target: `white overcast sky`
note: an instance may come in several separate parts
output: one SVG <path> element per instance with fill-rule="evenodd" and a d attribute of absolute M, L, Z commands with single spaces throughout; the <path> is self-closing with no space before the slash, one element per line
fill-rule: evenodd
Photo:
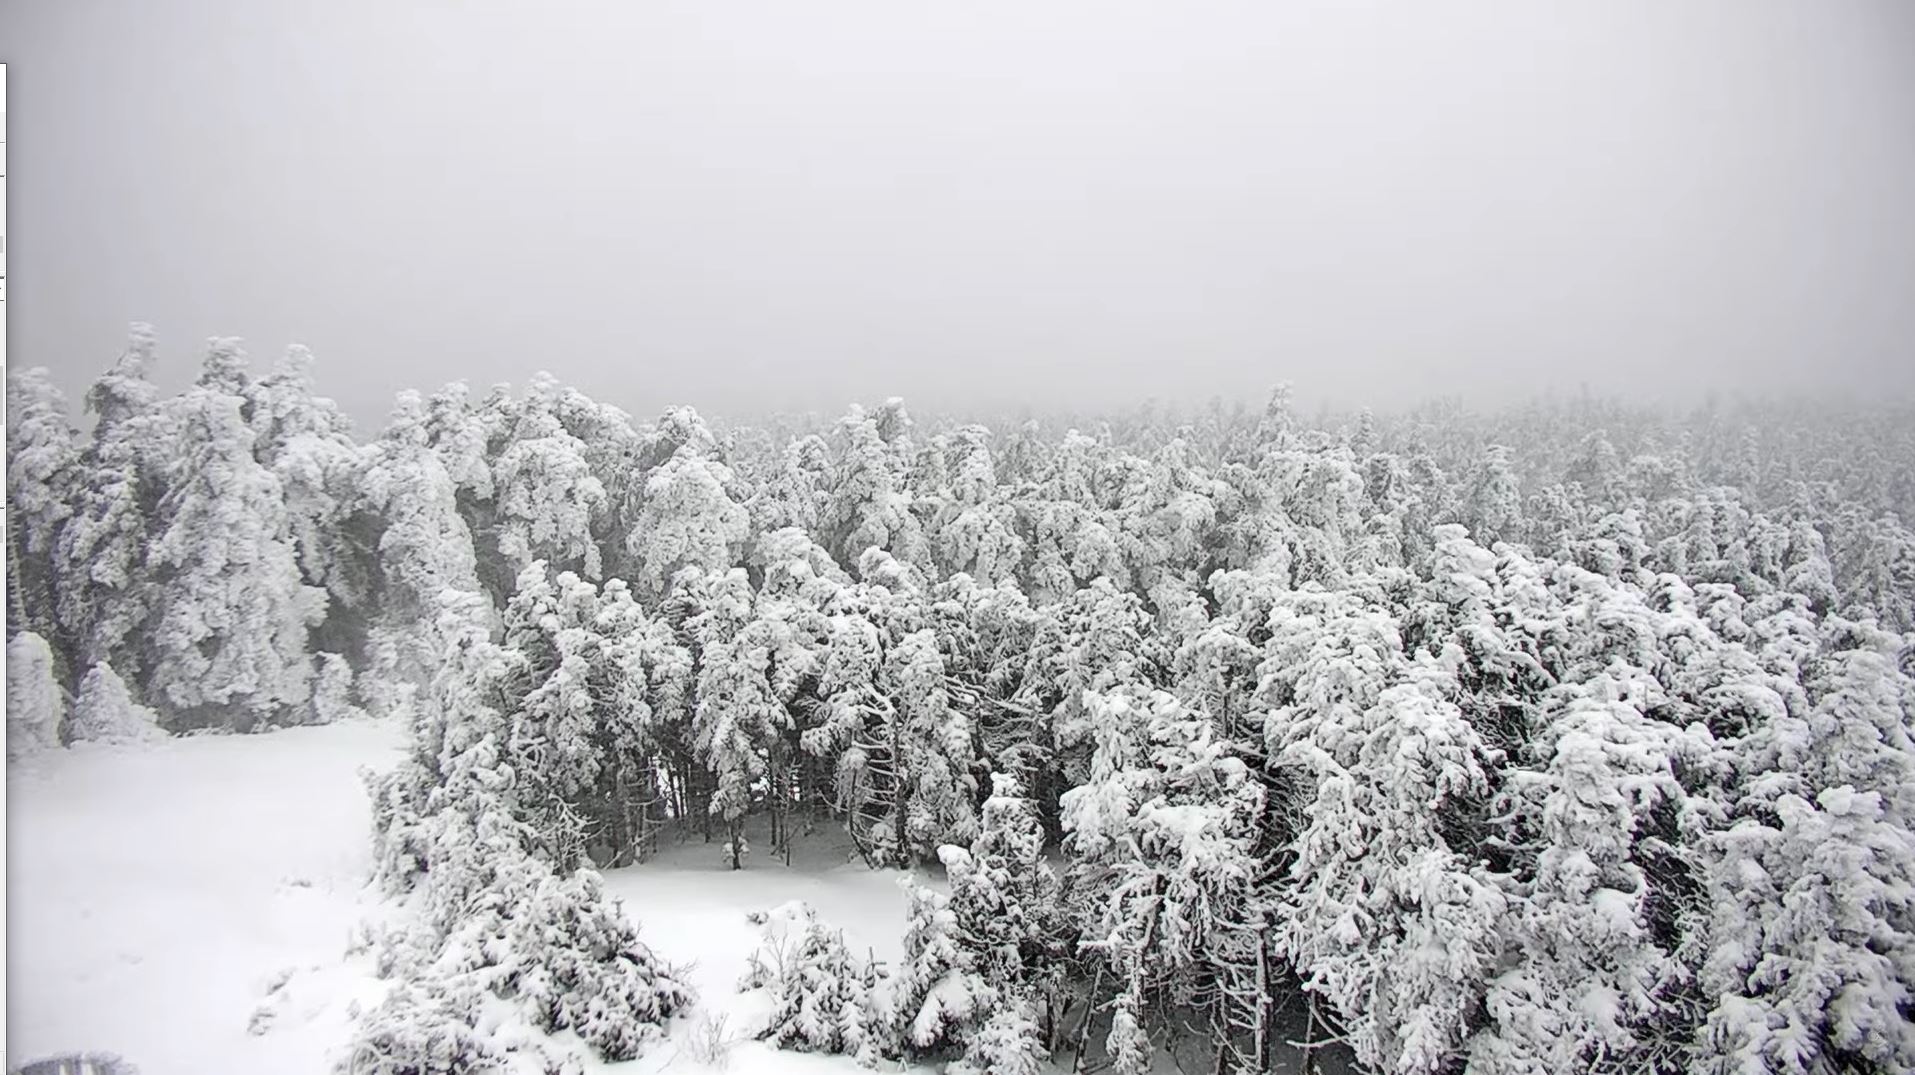
<path fill-rule="evenodd" d="M 207 335 L 242 335 L 261 364 L 295 341 L 315 348 L 321 389 L 376 426 L 400 387 L 523 379 L 540 367 L 645 417 L 674 402 L 722 413 L 819 408 L 901 394 L 921 410 L 1253 396 L 1288 378 L 1305 400 L 1392 406 L 1443 391 L 1494 401 L 1578 387 L 1687 400 L 1704 392 L 1909 391 L 1915 387 L 1915 5 L 1891 0 L 1583 0 L 1555 3 L 1134 3 L 1115 0 L 538 3 L 213 0 L 0 2 L 0 59 L 10 64 L 9 297 L 12 362 L 51 367 L 74 396 L 117 352 L 129 319 L 157 324 L 169 387 L 190 379 Z"/>

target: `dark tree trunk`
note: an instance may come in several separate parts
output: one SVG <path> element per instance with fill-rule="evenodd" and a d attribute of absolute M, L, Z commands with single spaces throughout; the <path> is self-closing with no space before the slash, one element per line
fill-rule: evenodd
<path fill-rule="evenodd" d="M 893 809 L 895 818 L 896 858 L 901 863 L 908 863 L 910 859 L 906 822 L 907 773 L 902 746 L 901 720 L 894 714 L 891 721 L 891 738 L 892 760 L 895 782 L 893 790 Z"/>

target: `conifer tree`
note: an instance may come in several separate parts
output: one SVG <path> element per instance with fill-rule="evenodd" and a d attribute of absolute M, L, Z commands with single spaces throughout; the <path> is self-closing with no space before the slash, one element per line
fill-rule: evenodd
<path fill-rule="evenodd" d="M 10 601 L 25 615 L 13 628 L 35 631 L 55 647 L 56 664 L 60 661 L 59 649 L 68 644 L 54 610 L 56 587 L 56 547 L 61 528 L 71 514 L 81 474 L 80 456 L 62 394 L 51 384 L 47 369 L 37 368 L 7 374 L 7 556 L 12 573 Z"/>
<path fill-rule="evenodd" d="M 378 605 L 369 630 L 367 670 L 374 681 L 390 685 L 397 692 L 429 690 L 450 642 L 439 634 L 439 615 L 446 592 L 480 593 L 472 535 L 459 508 L 457 484 L 441 453 L 431 447 L 430 413 L 417 392 L 401 392 L 387 429 L 366 449 L 359 469 L 358 511 L 367 517 L 372 537 Z M 391 711 L 394 703 L 388 696 L 372 699 L 375 712 Z"/>
<path fill-rule="evenodd" d="M 1465 856 L 1470 848 L 1437 820 L 1487 794 L 1486 748 L 1450 699 L 1458 692 L 1450 669 L 1426 655 L 1406 661 L 1395 620 L 1347 595 L 1333 598 L 1302 594 L 1295 611 L 1281 609 L 1272 617 L 1273 654 L 1267 663 L 1276 709 L 1267 732 L 1281 764 L 1292 771 L 1299 813 L 1272 941 L 1310 989 L 1331 1002 L 1361 1063 L 1399 1070 L 1435 1070 L 1457 1053 L 1501 949 L 1497 928 L 1508 903 L 1497 880 Z"/>
<path fill-rule="evenodd" d="M 1471 476 L 1465 518 L 1475 539 L 1488 548 L 1498 542 L 1522 540 L 1522 504 L 1519 483 L 1510 463 L 1507 446 L 1493 444 L 1487 447 Z"/>
<path fill-rule="evenodd" d="M 137 742 L 161 737 L 157 715 L 150 709 L 135 703 L 126 684 L 110 665 L 102 663 L 91 668 L 82 680 L 71 718 L 65 727 L 65 737 L 72 742 Z"/>
<path fill-rule="evenodd" d="M 328 592 L 328 615 L 316 634 L 334 652 L 357 654 L 364 649 L 374 597 L 375 565 L 364 533 L 355 530 L 353 516 L 363 456 L 351 436 L 351 425 L 330 399 L 315 395 L 312 374 L 313 357 L 308 349 L 294 345 L 267 375 L 246 386 L 246 411 L 254 436 L 254 457 L 279 480 L 290 533 L 305 584 Z"/>
<path fill-rule="evenodd" d="M 957 1050 L 967 1043 L 971 1031 L 993 1001 L 975 967 L 976 953 L 960 944 L 958 924 L 948 897 L 905 877 L 900 883 L 906 890 L 909 905 L 903 957 L 891 991 L 892 1032 L 907 1056 L 926 1057 Z"/>
<path fill-rule="evenodd" d="M 85 401 L 96 417 L 92 440 L 78 463 L 70 514 L 58 533 L 53 559 L 59 586 L 54 603 L 63 632 L 73 640 L 75 664 L 81 668 L 109 660 L 122 674 L 144 683 L 149 655 L 135 642 L 154 610 L 146 556 L 160 529 L 159 508 L 167 487 L 170 456 L 179 443 L 172 431 L 172 416 L 160 408 L 158 392 L 146 373 L 155 356 L 151 327 L 135 324 L 128 345 L 113 367 L 91 386 Z"/>
<path fill-rule="evenodd" d="M 515 573 L 537 559 L 597 579 L 602 573 L 602 555 L 592 531 L 607 508 L 607 490 L 591 468 L 586 445 L 565 428 L 558 413 L 560 386 L 548 373 L 534 376 L 522 405 L 516 409 L 510 431 L 491 463 L 494 509 L 492 533 L 503 568 Z"/>
<path fill-rule="evenodd" d="M 628 552 L 640 571 L 644 593 L 663 594 L 680 571 L 691 567 L 707 573 L 721 573 L 742 562 L 750 516 L 732 495 L 736 477 L 717 455 L 715 440 L 695 413 L 686 408 L 667 416 L 680 431 L 682 442 L 649 471 L 643 486 L 643 507 L 638 511 L 636 527 L 628 537 Z"/>
<path fill-rule="evenodd" d="M 1208 721 L 1167 693 L 1132 687 L 1085 694 L 1095 746 L 1085 782 L 1063 794 L 1065 848 L 1072 859 L 1066 889 L 1081 948 L 1103 963 L 1105 981 L 1115 983 L 1117 1012 L 1110 1034 L 1111 1048 L 1122 1064 L 1145 1064 L 1151 1049 L 1141 1021 L 1146 1000 L 1172 993 L 1186 995 L 1196 981 L 1226 974 L 1226 953 L 1239 933 L 1260 934 L 1265 911 L 1251 885 L 1260 875 L 1257 831 L 1264 811 L 1264 791 L 1226 741 L 1215 737 Z"/>
<path fill-rule="evenodd" d="M 1888 660 L 1898 642 L 1864 625 L 1831 624 L 1830 657 L 1814 678 L 1814 707 L 1761 725 L 1737 750 L 1746 790 L 1735 823 L 1718 834 L 1716 937 L 1704 977 L 1716 1002 L 1709 1014 L 1703 1056 L 1711 1068 L 1805 1073 L 1833 1068 L 1879 1072 L 1903 1070 L 1915 1062 L 1915 1025 L 1906 1016 L 1915 978 L 1915 745 L 1910 742 L 1908 702 L 1912 682 Z"/>
<path fill-rule="evenodd" d="M 939 852 L 951 882 L 950 908 L 960 944 L 971 952 L 981 986 L 994 996 L 991 1015 L 976 1029 L 965 1056 L 973 1071 L 1034 1070 L 1049 1054 L 1048 1042 L 1061 998 L 1063 959 L 1071 949 L 1060 883 L 1043 856 L 1043 835 L 1034 805 L 1024 797 L 1015 777 L 999 774 L 993 777 L 993 795 L 984 803 L 979 831 L 968 849 L 946 844 Z"/>
<path fill-rule="evenodd" d="M 312 665 L 306 649 L 309 629 L 324 616 L 325 594 L 302 584 L 278 481 L 252 456 L 252 434 L 243 417 L 243 367 L 234 341 L 215 341 L 203 382 L 180 399 L 177 411 L 182 447 L 174 480 L 158 510 L 164 525 L 148 555 L 156 599 L 149 645 L 150 695 L 175 728 L 230 724 L 244 729 L 302 713 L 310 696 Z"/>
<path fill-rule="evenodd" d="M 7 752 L 9 761 L 60 746 L 66 703 L 55 677 L 52 651 L 43 638 L 29 631 L 21 631 L 8 640 L 6 648 L 6 729 Z"/>
<path fill-rule="evenodd" d="M 1686 753 L 1680 730 L 1647 718 L 1616 696 L 1616 684 L 1600 680 L 1554 717 L 1536 749 L 1551 751 L 1546 771 L 1520 774 L 1509 792 L 1516 829 L 1536 833 L 1535 860 L 1522 864 L 1530 879 L 1511 904 L 1506 928 L 1515 966 L 1496 977 L 1485 999 L 1492 1024 L 1471 1043 L 1470 1065 L 1486 1072 L 1551 1072 L 1581 1068 L 1604 1060 L 1649 1066 L 1653 1061 L 1659 1001 L 1683 971 L 1675 956 L 1654 934 L 1650 902 L 1665 898 L 1641 864 L 1655 861 L 1648 848 L 1664 810 L 1695 824 L 1677 773 Z"/>
<path fill-rule="evenodd" d="M 929 550 L 919 521 L 913 511 L 913 496 L 906 482 L 905 457 L 901 457 L 892 442 L 909 428 L 901 407 L 888 407 L 873 418 L 856 405 L 837 425 L 838 450 L 833 482 L 834 497 L 828 520 L 829 546 L 848 563 L 856 563 L 868 549 L 880 549 L 909 564 L 922 567 L 929 563 Z"/>
<path fill-rule="evenodd" d="M 317 659 L 317 670 L 313 685 L 311 721 L 322 725 L 365 716 L 365 712 L 354 701 L 354 676 L 350 664 L 342 655 L 335 653 L 320 653 Z"/>
<path fill-rule="evenodd" d="M 763 931 L 764 939 L 740 988 L 765 988 L 774 1007 L 757 1035 L 780 1049 L 853 1055 L 865 1066 L 875 1066 L 887 1037 L 874 1001 L 875 969 L 849 952 L 841 931 L 828 927 L 810 906 L 800 901 L 749 917 Z"/>

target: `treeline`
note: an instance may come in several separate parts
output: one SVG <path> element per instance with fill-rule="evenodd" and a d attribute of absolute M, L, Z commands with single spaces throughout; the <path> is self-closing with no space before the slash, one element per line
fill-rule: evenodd
<path fill-rule="evenodd" d="M 43 635 L 66 686 L 105 666 L 169 729 L 267 727 L 366 709 L 413 722 L 414 760 L 376 788 L 383 876 L 438 909 L 408 1003 L 454 1022 L 466 1005 L 436 966 L 462 929 L 504 938 L 482 988 L 514 996 L 552 921 L 601 902 L 583 865 L 633 862 L 668 829 L 705 831 L 739 868 L 819 823 L 843 824 L 872 864 L 965 860 L 956 911 L 923 894 L 906 947 L 914 978 L 857 1034 L 813 1043 L 850 1052 L 964 1056 L 989 1071 L 1065 1047 L 1102 1049 L 1128 1074 L 1177 1033 L 1206 1035 L 1229 1070 L 1264 1070 L 1275 1056 L 1278 999 L 1300 993 L 1363 1066 L 1386 1071 L 1897 1071 L 1915 1065 L 1909 986 L 1915 979 L 1915 635 L 1915 411 L 1766 405 L 1667 413 L 1583 398 L 1482 415 L 1448 403 L 1401 414 L 1298 417 L 1281 390 L 1263 407 L 1051 423 L 917 425 L 898 401 L 838 419 L 719 431 L 685 408 L 645 425 L 542 376 L 523 392 L 403 394 L 383 433 L 362 445 L 312 387 L 303 351 L 256 378 L 231 341 L 216 341 L 195 387 L 163 400 L 146 378 L 152 339 L 142 332 L 86 398 L 96 424 L 82 439 L 42 375 L 9 380 L 10 628 Z M 576 993 L 615 950 L 617 1011 L 651 1024 L 684 1004 L 682 986 L 603 917 L 564 961 Z M 582 1035 L 615 1057 L 644 1039 L 599 1005 Z M 1046 926 L 1006 941 L 986 909 L 1011 900 Z M 547 1030 L 582 1026 L 563 990 L 533 1006 Z M 547 895 L 498 903 L 490 926 L 450 910 L 502 890 Z M 1063 852 L 1055 888 L 1033 882 L 1044 846 Z"/>

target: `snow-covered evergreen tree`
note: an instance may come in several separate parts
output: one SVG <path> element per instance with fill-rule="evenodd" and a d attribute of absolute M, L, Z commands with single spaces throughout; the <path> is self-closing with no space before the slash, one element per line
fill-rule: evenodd
<path fill-rule="evenodd" d="M 741 562 L 748 532 L 749 514 L 733 497 L 734 475 L 716 455 L 715 440 L 694 412 L 668 416 L 685 429 L 684 442 L 646 476 L 637 525 L 627 540 L 631 560 L 638 565 L 647 593 L 663 593 L 677 573 L 688 566 L 707 572 L 722 572 Z"/>
<path fill-rule="evenodd" d="M 732 869 L 742 868 L 746 852 L 742 824 L 755 799 L 754 787 L 766 776 L 766 743 L 784 713 L 769 679 L 771 654 L 759 638 L 750 636 L 754 599 L 744 570 L 734 569 L 706 590 L 707 606 L 692 625 L 701 642 L 697 686 L 698 698 L 694 718 L 697 751 L 712 776 L 713 790 L 708 806 L 709 814 L 725 823 L 725 858 Z"/>
<path fill-rule="evenodd" d="M 967 1043 L 973 1027 L 987 1014 L 994 997 L 976 968 L 977 954 L 960 943 L 959 927 L 948 896 L 907 879 L 902 880 L 909 902 L 902 963 L 892 980 L 891 1003 L 892 1033 L 907 1055 L 931 1056 L 960 1049 Z"/>
<path fill-rule="evenodd" d="M 344 499 L 355 482 L 357 453 L 350 434 L 350 424 L 330 399 L 314 395 L 311 351 L 295 344 L 266 376 L 251 384 L 247 392 L 248 421 L 255 433 L 254 456 L 279 479 L 302 568 L 310 585 L 327 587 L 337 599 L 355 606 L 366 601 L 365 579 L 357 576 L 352 550 L 340 534 Z"/>
<path fill-rule="evenodd" d="M 1267 674 L 1278 707 L 1270 716 L 1267 735 L 1281 763 L 1292 770 L 1300 813 L 1272 935 L 1275 948 L 1337 1012 L 1360 1062 L 1401 1071 L 1437 1070 L 1457 1055 L 1502 949 L 1499 928 L 1508 903 L 1497 880 L 1469 856 L 1468 827 L 1454 816 L 1487 793 L 1484 744 L 1450 699 L 1458 693 L 1453 673 L 1441 660 L 1405 660 L 1397 624 L 1389 615 L 1350 596 L 1306 595 L 1274 615 Z"/>
<path fill-rule="evenodd" d="M 1510 906 L 1505 931 L 1516 964 L 1493 981 L 1485 1000 L 1492 1024 L 1471 1043 L 1470 1065 L 1485 1072 L 1541 1073 L 1578 1069 L 1605 1061 L 1654 1067 L 1653 1039 L 1660 997 L 1682 974 L 1674 952 L 1655 935 L 1648 911 L 1651 900 L 1662 899 L 1641 863 L 1654 861 L 1647 846 L 1665 812 L 1693 825 L 1677 773 L 1695 745 L 1684 745 L 1681 730 L 1645 717 L 1617 696 L 1615 684 L 1601 681 L 1553 718 L 1538 749 L 1551 751 L 1546 771 L 1520 774 L 1509 791 L 1519 828 L 1534 831 L 1538 849 L 1529 881 Z"/>
<path fill-rule="evenodd" d="M 378 872 L 388 890 L 405 895 L 422 928 L 412 936 L 395 938 L 383 959 L 396 975 L 428 992 L 505 1000 L 546 1032 L 571 1030 L 605 1060 L 630 1059 L 660 1036 L 659 1026 L 692 1001 L 692 994 L 675 972 L 638 939 L 637 927 L 591 869 L 559 872 L 541 854 L 542 840 L 517 810 L 513 770 L 506 760 L 515 682 L 521 661 L 491 640 L 482 599 L 468 592 L 447 591 L 439 631 L 450 647 L 434 685 L 434 702 L 415 725 L 411 757 L 395 771 L 372 779 Z M 471 1004 L 434 1017 L 476 1027 L 484 1009 Z M 383 1023 L 376 1017 L 361 1025 L 359 1044 L 373 1048 Z"/>
<path fill-rule="evenodd" d="M 7 750 L 9 761 L 59 746 L 66 705 L 55 676 L 52 650 L 44 639 L 32 632 L 22 631 L 12 637 L 6 645 L 6 696 Z"/>
<path fill-rule="evenodd" d="M 66 723 L 65 736 L 71 742 L 138 742 L 162 737 L 157 716 L 151 709 L 135 703 L 126 684 L 110 665 L 102 663 L 91 668 L 82 680 L 71 718 Z"/>
<path fill-rule="evenodd" d="M 1086 781 L 1063 795 L 1068 897 L 1082 949 L 1102 962 L 1120 1008 L 1141 1021 L 1145 998 L 1168 993 L 1185 995 L 1196 980 L 1221 974 L 1240 934 L 1261 934 L 1265 910 L 1251 884 L 1264 872 L 1258 857 L 1258 828 L 1264 811 L 1264 790 L 1226 740 L 1216 737 L 1208 720 L 1165 692 L 1129 687 L 1086 694 L 1087 723 L 1095 742 Z M 1150 1050 L 1142 1033 L 1112 1026 L 1112 1041 L 1123 1041 L 1127 1063 L 1141 1063 Z"/>
<path fill-rule="evenodd" d="M 1747 789 L 1735 823 L 1718 834 L 1716 934 L 1704 978 L 1715 998 L 1703 1050 L 1707 1065 L 1725 1071 L 1811 1072 L 1834 1069 L 1888 1072 L 1915 1065 L 1915 1026 L 1907 1012 L 1915 987 L 1915 748 L 1910 739 L 1909 703 L 1915 684 L 1887 658 L 1904 644 L 1878 630 L 1838 622 L 1830 626 L 1833 652 L 1814 681 L 1814 708 L 1788 714 L 1757 729 L 1737 750 Z"/>
<path fill-rule="evenodd" d="M 751 917 L 765 935 L 740 989 L 764 988 L 774 1006 L 756 1036 L 783 1050 L 849 1054 L 867 1066 L 874 1066 L 888 1044 L 875 989 L 879 982 L 875 968 L 849 952 L 842 933 L 821 921 L 811 906 L 798 901 Z"/>
<path fill-rule="evenodd" d="M 607 509 L 607 490 L 592 470 L 586 445 L 565 428 L 557 411 L 560 386 L 548 373 L 535 375 L 502 449 L 490 466 L 495 512 L 492 536 L 505 569 L 515 573 L 537 559 L 558 567 L 573 569 L 592 579 L 601 576 L 603 557 L 592 532 L 595 524 Z"/>
<path fill-rule="evenodd" d="M 175 479 L 158 511 L 164 527 L 147 555 L 157 602 L 148 646 L 149 694 L 175 728 L 230 724 L 243 728 L 301 713 L 309 700 L 312 665 L 307 650 L 308 632 L 325 613 L 325 593 L 302 584 L 279 482 L 252 457 L 252 434 L 242 415 L 243 398 L 219 387 L 236 377 L 237 347 L 229 341 L 216 341 L 205 382 L 180 398 L 177 414 L 182 443 Z"/>
<path fill-rule="evenodd" d="M 109 660 L 124 674 L 142 683 L 149 669 L 148 654 L 138 641 L 153 612 L 152 580 L 144 561 L 160 529 L 160 505 L 168 485 L 171 455 L 180 445 L 173 431 L 173 416 L 160 408 L 158 391 L 147 377 L 156 346 L 150 326 L 135 324 L 125 353 L 87 392 L 87 408 L 96 415 L 93 438 L 78 464 L 70 515 L 58 533 L 53 562 L 60 586 L 54 602 L 63 631 L 73 639 L 75 664 L 82 667 Z"/>
<path fill-rule="evenodd" d="M 354 703 L 354 675 L 350 665 L 344 657 L 335 653 L 320 653 L 317 658 L 317 666 L 312 695 L 312 722 L 323 724 L 365 716 L 364 710 Z"/>
<path fill-rule="evenodd" d="M 1043 856 L 1043 835 L 1034 805 L 1024 797 L 1015 777 L 995 775 L 993 795 L 983 805 L 981 827 L 968 849 L 946 844 L 939 852 L 951 882 L 950 907 L 962 946 L 971 951 L 978 977 L 995 998 L 990 1015 L 967 1043 L 966 1061 L 974 1071 L 1034 1070 L 1049 1056 L 1048 1041 L 1061 999 L 1063 960 L 1071 947 L 1060 882 Z"/>
<path fill-rule="evenodd" d="M 377 603 L 367 642 L 369 676 L 390 689 L 371 700 L 375 713 L 393 709 L 392 694 L 429 688 L 449 643 L 438 634 L 442 596 L 448 591 L 476 594 L 480 591 L 472 536 L 459 509 L 457 484 L 441 453 L 430 446 L 430 414 L 416 392 L 401 392 L 385 433 L 365 450 L 359 473 L 359 511 L 368 517 L 374 543 Z"/>
<path fill-rule="evenodd" d="M 951 438 L 938 437 L 938 445 L 950 471 L 945 486 L 933 497 L 925 497 L 932 519 L 929 529 L 939 560 L 948 572 L 962 572 L 988 584 L 1016 577 L 1021 568 L 1025 550 L 1013 506 L 999 493 L 989 442 L 989 431 L 979 425 L 967 425 L 957 430 Z"/>
<path fill-rule="evenodd" d="M 818 533 L 830 503 L 830 448 L 822 437 L 812 434 L 792 440 L 784 449 L 776 469 L 762 484 L 747 506 L 755 532 L 766 533 L 788 527 L 808 533 Z"/>
<path fill-rule="evenodd" d="M 6 381 L 8 558 L 16 587 L 10 594 L 10 630 L 35 630 L 52 644 L 63 636 L 55 614 L 55 549 L 60 529 L 73 511 L 80 457 L 63 395 L 51 383 L 47 369 L 35 368 L 20 372 L 8 371 Z M 12 623 L 17 608 L 25 622 Z"/>
<path fill-rule="evenodd" d="M 926 628 L 904 636 L 888 656 L 887 680 L 897 702 L 892 727 L 900 793 L 895 804 L 898 846 L 909 859 L 926 859 L 945 840 L 968 841 L 976 830 L 976 779 L 971 770 L 976 757 L 974 731 L 966 714 L 952 706 L 944 681 L 945 669 L 934 632 Z"/>
<path fill-rule="evenodd" d="M 1523 512 L 1519 483 L 1511 464 L 1507 447 L 1495 443 L 1488 446 L 1471 476 L 1465 509 L 1465 519 L 1474 537 L 1486 547 L 1501 541 L 1520 541 L 1523 536 L 1521 532 Z"/>
<path fill-rule="evenodd" d="M 881 549 L 902 562 L 920 567 L 928 563 L 930 551 L 920 522 L 912 509 L 913 497 L 906 480 L 905 462 L 886 433 L 900 434 L 909 427 L 901 406 L 889 404 L 873 417 L 856 405 L 837 425 L 838 455 L 832 486 L 834 496 L 827 526 L 832 539 L 827 545 L 848 563 L 856 563 L 868 548 Z"/>

